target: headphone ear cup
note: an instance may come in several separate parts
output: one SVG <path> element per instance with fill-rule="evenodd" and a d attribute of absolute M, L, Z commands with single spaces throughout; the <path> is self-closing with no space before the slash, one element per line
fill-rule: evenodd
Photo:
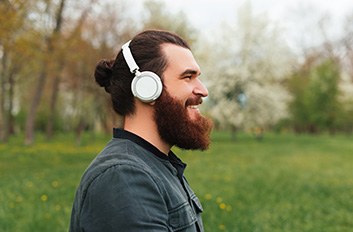
<path fill-rule="evenodd" d="M 131 85 L 131 89 L 134 96 L 143 102 L 149 103 L 155 101 L 160 95 L 162 91 L 163 87 L 161 80 L 158 75 L 152 72 L 148 71 L 144 71 L 137 74 L 132 81 Z"/>

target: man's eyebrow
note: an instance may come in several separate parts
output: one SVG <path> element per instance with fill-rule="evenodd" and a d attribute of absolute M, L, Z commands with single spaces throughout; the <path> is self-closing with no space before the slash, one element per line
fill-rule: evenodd
<path fill-rule="evenodd" d="M 196 75 L 200 75 L 202 74 L 197 71 L 192 69 L 186 69 L 185 71 L 180 74 L 180 76 L 189 75 L 187 74 Z"/>

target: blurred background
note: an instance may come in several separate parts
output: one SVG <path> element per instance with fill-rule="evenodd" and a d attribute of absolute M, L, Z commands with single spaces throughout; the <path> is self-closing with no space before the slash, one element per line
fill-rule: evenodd
<path fill-rule="evenodd" d="M 202 106 L 203 113 L 214 120 L 215 125 L 211 147 L 207 152 L 175 150 L 189 166 L 185 173 L 204 206 L 203 217 L 206 231 L 352 231 L 353 200 L 353 142 L 353 0 L 238 0 L 40 0 L 0 0 L 0 231 L 67 231 L 75 189 L 84 170 L 111 137 L 111 128 L 121 124 L 121 119 L 112 111 L 109 96 L 94 82 L 93 73 L 97 62 L 102 59 L 114 59 L 122 44 L 144 29 L 161 29 L 174 31 L 189 42 L 202 71 L 201 77 L 209 90 L 209 95 Z"/>
<path fill-rule="evenodd" d="M 290 131 L 297 133 L 308 133 L 337 132 L 352 133 L 353 129 L 353 26 L 353 2 L 340 0 L 334 2 L 304 1 L 227 1 L 195 0 L 191 1 L 123 0 L 78 1 L 66 0 L 5 0 L 1 2 L 0 53 L 0 140 L 4 142 L 11 136 L 25 134 L 25 144 L 33 143 L 35 131 L 43 132 L 49 140 L 57 132 L 75 132 L 79 137 L 82 131 L 110 131 L 112 124 L 117 126 L 117 118 L 111 110 L 109 100 L 100 88 L 94 82 L 93 73 L 96 63 L 102 58 L 114 58 L 123 43 L 142 30 L 152 28 L 164 29 L 174 31 L 189 41 L 202 70 L 202 77 L 211 92 L 203 111 L 215 120 L 217 129 L 227 129 L 233 131 L 267 130 Z"/>

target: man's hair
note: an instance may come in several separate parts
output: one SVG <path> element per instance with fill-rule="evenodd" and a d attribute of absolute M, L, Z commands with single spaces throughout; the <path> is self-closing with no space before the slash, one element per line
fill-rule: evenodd
<path fill-rule="evenodd" d="M 129 68 L 124 58 L 121 50 L 120 50 L 115 60 L 102 60 L 97 64 L 95 72 L 95 81 L 108 92 L 111 96 L 114 110 L 119 114 L 123 116 L 133 114 L 135 109 L 134 98 L 131 89 L 131 83 L 134 77 Z M 161 78 L 164 71 L 165 71 L 167 64 L 167 59 L 162 51 L 161 44 L 172 44 L 189 49 L 190 48 L 186 41 L 177 35 L 171 32 L 155 30 L 147 30 L 135 36 L 131 41 L 129 46 L 135 60 L 141 71 L 151 71 L 157 74 Z"/>

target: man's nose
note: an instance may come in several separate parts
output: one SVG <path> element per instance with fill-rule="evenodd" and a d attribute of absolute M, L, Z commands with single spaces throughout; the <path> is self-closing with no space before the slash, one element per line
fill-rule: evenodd
<path fill-rule="evenodd" d="M 195 87 L 193 92 L 194 92 L 195 95 L 201 95 L 203 97 L 207 97 L 208 95 L 208 90 L 205 85 L 201 82 L 201 80 L 197 78 L 196 81 Z"/>

